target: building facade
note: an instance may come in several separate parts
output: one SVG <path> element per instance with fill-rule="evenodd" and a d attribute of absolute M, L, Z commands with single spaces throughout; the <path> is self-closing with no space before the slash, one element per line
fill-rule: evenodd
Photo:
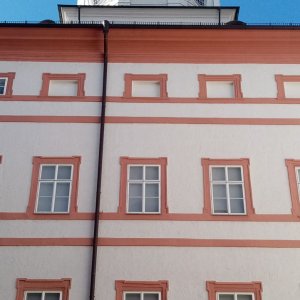
<path fill-rule="evenodd" d="M 300 238 L 300 206 L 299 195 L 300 173 L 300 108 L 300 33 L 299 28 L 290 26 L 250 26 L 237 21 L 238 8 L 220 8 L 216 6 L 168 8 L 175 16 L 164 7 L 96 7 L 60 6 L 61 24 L 0 24 L 0 260 L 1 264 L 0 299 L 33 300 L 77 300 L 90 299 L 91 278 L 95 280 L 95 300 L 122 300 L 276 300 L 300 298 Z M 148 18 L 148 25 L 129 19 L 131 8 L 134 16 Z M 100 194 L 99 227 L 94 212 Z M 190 14 L 192 10 L 194 15 L 188 20 L 179 18 Z M 92 24 L 88 23 L 94 15 L 98 16 Z M 162 15 L 157 15 L 158 10 L 166 10 Z M 94 263 L 96 274 L 91 274 Z M 99 230 L 94 240 L 96 226 Z M 115 15 L 121 18 L 114 22 Z"/>

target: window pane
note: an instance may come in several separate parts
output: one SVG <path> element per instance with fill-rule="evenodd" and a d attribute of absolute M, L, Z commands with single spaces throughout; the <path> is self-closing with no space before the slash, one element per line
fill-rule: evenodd
<path fill-rule="evenodd" d="M 39 197 L 37 211 L 40 212 L 51 212 L 52 198 L 53 197 Z"/>
<path fill-rule="evenodd" d="M 225 183 L 224 185 L 218 184 L 214 184 L 213 187 L 213 198 L 227 198 L 226 187 Z"/>
<path fill-rule="evenodd" d="M 62 179 L 67 180 L 71 179 L 71 175 L 72 167 L 70 166 L 59 166 L 58 169 L 57 179 L 61 179 L 62 181 Z"/>
<path fill-rule="evenodd" d="M 143 167 L 139 166 L 130 166 L 129 179 L 132 180 L 143 180 Z"/>
<path fill-rule="evenodd" d="M 159 300 L 159 296 L 156 292 L 156 294 L 152 293 L 153 294 L 144 294 L 144 300 Z"/>
<path fill-rule="evenodd" d="M 54 211 L 57 212 L 68 212 L 69 198 L 67 197 L 56 197 L 54 205 Z"/>
<path fill-rule="evenodd" d="M 212 180 L 215 181 L 225 181 L 225 168 L 223 167 L 213 167 L 212 170 Z"/>
<path fill-rule="evenodd" d="M 130 183 L 129 186 L 129 195 L 130 199 L 132 197 L 142 197 L 143 191 L 143 185 L 141 184 L 136 184 Z"/>
<path fill-rule="evenodd" d="M 58 293 L 46 293 L 45 296 L 45 300 L 60 300 L 60 294 Z"/>
<path fill-rule="evenodd" d="M 43 180 L 50 179 L 55 179 L 55 168 L 57 167 L 53 166 L 42 166 L 41 179 L 45 179 Z"/>
<path fill-rule="evenodd" d="M 239 167 L 229 167 L 228 170 L 228 180 L 231 181 L 242 181 L 241 168 Z"/>
<path fill-rule="evenodd" d="M 146 189 L 145 192 L 146 197 L 158 197 L 159 195 L 159 184 L 146 184 L 145 189 Z"/>
<path fill-rule="evenodd" d="M 69 196 L 70 188 L 70 183 L 57 183 L 56 188 L 56 196 L 60 196 L 67 197 Z"/>
<path fill-rule="evenodd" d="M 300 169 L 297 170 L 298 174 L 298 184 L 300 181 Z"/>
<path fill-rule="evenodd" d="M 150 167 L 147 166 L 146 169 L 146 180 L 159 180 L 159 167 L 156 166 Z"/>
<path fill-rule="evenodd" d="M 126 295 L 125 299 L 128 300 L 141 300 L 141 298 L 140 294 L 126 294 Z"/>
<path fill-rule="evenodd" d="M 42 298 L 42 293 L 27 293 L 26 298 L 26 300 L 41 300 Z"/>
<path fill-rule="evenodd" d="M 214 213 L 228 213 L 227 204 L 227 200 L 225 199 L 215 199 L 213 200 L 214 202 Z"/>
<path fill-rule="evenodd" d="M 129 198 L 129 202 L 128 209 L 129 212 L 142 212 L 142 198 Z"/>
<path fill-rule="evenodd" d="M 148 212 L 159 212 L 159 198 L 146 198 L 145 201 L 145 211 Z"/>
<path fill-rule="evenodd" d="M 234 295 L 228 295 L 222 294 L 224 295 L 219 295 L 219 300 L 234 300 Z"/>
<path fill-rule="evenodd" d="M 242 184 L 230 184 L 229 186 L 229 190 L 230 198 L 243 198 L 243 191 Z"/>
<path fill-rule="evenodd" d="M 231 213 L 245 213 L 244 203 L 243 199 L 231 199 L 230 201 Z"/>
<path fill-rule="evenodd" d="M 4 86 L 0 86 L 0 95 L 4 95 Z"/>
<path fill-rule="evenodd" d="M 253 299 L 252 295 L 238 295 L 237 298 L 237 300 L 252 300 Z"/>
<path fill-rule="evenodd" d="M 52 197 L 53 195 L 54 183 L 52 182 L 48 183 L 50 182 L 42 182 L 40 183 L 39 196 L 43 196 Z"/>

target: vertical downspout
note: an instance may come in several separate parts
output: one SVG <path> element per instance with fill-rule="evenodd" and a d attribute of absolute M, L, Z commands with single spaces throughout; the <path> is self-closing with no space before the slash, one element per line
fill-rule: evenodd
<path fill-rule="evenodd" d="M 91 279 L 90 284 L 90 295 L 89 300 L 95 300 L 95 286 L 96 280 L 97 262 L 97 258 L 99 225 L 99 214 L 101 194 L 102 173 L 103 159 L 104 137 L 105 120 L 106 110 L 106 100 L 107 84 L 108 50 L 108 42 L 109 22 L 105 20 L 103 23 L 104 47 L 103 75 L 101 115 L 100 135 L 99 140 L 98 166 L 97 183 L 94 223 L 93 247 L 92 254 Z"/>

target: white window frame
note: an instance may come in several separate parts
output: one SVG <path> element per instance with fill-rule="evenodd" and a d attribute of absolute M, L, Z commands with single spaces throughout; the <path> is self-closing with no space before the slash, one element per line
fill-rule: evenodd
<path fill-rule="evenodd" d="M 74 168 L 72 164 L 41 164 L 40 167 L 39 171 L 37 196 L 35 208 L 35 213 L 40 214 L 68 214 L 70 211 L 70 204 L 72 192 L 73 178 L 73 174 Z M 63 182 L 70 183 L 70 186 L 68 198 L 68 207 L 67 211 L 62 212 L 58 212 L 54 211 L 55 201 L 56 189 L 57 183 L 65 183 Z M 38 211 L 39 198 L 40 188 L 40 184 L 45 182 L 54 183 L 52 199 L 51 204 L 51 211 Z M 52 179 L 42 180 L 41 177 L 43 167 L 47 167 L 48 166 L 55 166 L 55 178 L 51 180 Z M 68 180 L 57 179 L 58 167 L 71 167 L 71 178 Z"/>
<path fill-rule="evenodd" d="M 126 204 L 126 213 L 131 214 L 160 214 L 161 212 L 161 167 L 160 165 L 152 164 L 129 164 L 127 168 L 127 183 Z M 141 184 L 142 182 L 142 212 L 135 212 L 129 211 L 129 187 L 131 183 L 136 183 Z M 146 184 L 150 184 L 153 183 L 158 184 L 159 191 L 158 194 L 158 211 L 154 212 L 149 212 L 145 211 L 145 188 Z M 130 168 L 132 167 L 143 167 L 143 180 L 131 180 L 130 177 Z M 146 180 L 146 176 L 145 175 L 146 171 L 146 167 L 157 167 L 158 169 L 158 180 Z"/>
<path fill-rule="evenodd" d="M 160 292 L 152 291 L 127 291 L 123 293 L 123 300 L 126 300 L 126 295 L 129 294 L 137 294 L 141 296 L 141 299 L 139 300 L 144 300 L 144 295 L 147 294 L 157 294 L 158 296 L 158 300 L 161 300 L 161 294 Z"/>
<path fill-rule="evenodd" d="M 220 300 L 220 295 L 232 295 L 234 296 L 234 300 L 237 300 L 237 298 L 239 295 L 243 295 L 252 296 L 252 299 L 250 300 L 255 300 L 255 296 L 254 293 L 240 292 L 218 292 L 217 295 L 217 300 Z"/>
<path fill-rule="evenodd" d="M 6 95 L 6 91 L 8 82 L 8 78 L 6 77 L 0 77 L 0 80 L 4 79 L 5 80 L 4 84 L 4 88 L 3 93 L 0 94 L 0 96 Z"/>
<path fill-rule="evenodd" d="M 209 168 L 210 192 L 211 190 L 211 200 L 212 214 L 215 215 L 247 215 L 246 199 L 245 190 L 245 185 L 243 171 L 244 171 L 242 165 L 210 165 Z M 229 186 L 235 184 L 242 184 L 243 200 L 244 212 L 240 213 L 232 213 L 231 210 L 230 200 L 229 193 Z M 227 208 L 228 212 L 226 213 L 221 213 L 215 212 L 214 206 L 214 202 L 213 185 L 215 184 L 221 184 L 226 185 L 226 192 Z M 228 168 L 240 168 L 241 172 L 241 181 L 229 181 L 228 178 Z M 214 168 L 225 168 L 225 181 L 222 181 L 212 180 L 212 169 Z"/>
<path fill-rule="evenodd" d="M 31 293 L 42 294 L 42 296 L 41 300 L 45 300 L 45 295 L 48 294 L 58 294 L 60 295 L 59 300 L 62 300 L 62 292 L 60 291 L 35 291 L 37 290 L 32 291 L 28 290 L 29 291 L 26 291 L 24 296 L 24 300 L 27 300 L 27 294 Z"/>

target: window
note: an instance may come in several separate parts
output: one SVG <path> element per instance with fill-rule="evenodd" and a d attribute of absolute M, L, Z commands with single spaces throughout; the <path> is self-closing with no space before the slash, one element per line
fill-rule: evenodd
<path fill-rule="evenodd" d="M 262 300 L 261 291 L 262 293 L 262 286 L 260 282 L 238 283 L 230 283 L 224 282 L 226 283 L 211 281 L 206 281 L 206 287 L 208 292 L 209 300 Z"/>
<path fill-rule="evenodd" d="M 231 75 L 211 75 L 199 74 L 198 77 L 200 89 L 199 96 L 201 99 L 214 98 L 227 98 L 240 99 L 242 98 L 241 83 L 241 75 L 237 74 Z"/>
<path fill-rule="evenodd" d="M 148 282 L 148 281 L 144 282 L 138 281 L 122 281 L 118 280 L 120 281 L 116 281 L 116 300 L 167 300 L 168 281 L 152 281 Z"/>
<path fill-rule="evenodd" d="M 160 293 L 152 292 L 125 292 L 124 295 L 124 300 L 159 300 L 161 299 L 160 295 L 161 297 Z"/>
<path fill-rule="evenodd" d="M 300 98 L 300 76 L 292 75 L 275 75 L 275 79 L 277 84 L 277 95 L 278 99 L 293 98 Z"/>
<path fill-rule="evenodd" d="M 120 160 L 121 165 L 120 198 L 119 211 L 128 214 L 163 214 L 167 213 L 166 198 L 166 172 L 167 158 L 134 158 L 122 157 Z"/>
<path fill-rule="evenodd" d="M 216 215 L 249 215 L 254 213 L 252 202 L 249 169 L 249 161 L 245 159 L 229 160 L 215 159 L 202 159 L 204 186 L 204 213 Z"/>
<path fill-rule="evenodd" d="M 25 293 L 25 300 L 61 300 L 62 295 L 61 292 L 36 292 L 30 291 Z"/>
<path fill-rule="evenodd" d="M 17 279 L 17 295 L 16 300 L 69 300 L 69 290 L 71 286 L 71 279 L 50 280 L 24 279 Z"/>
<path fill-rule="evenodd" d="M 167 98 L 167 74 L 147 75 L 149 74 L 125 74 L 125 86 L 124 97 L 128 98 L 135 97 L 141 97 L 162 98 Z"/>
<path fill-rule="evenodd" d="M 286 165 L 288 170 L 288 174 L 290 189 L 292 205 L 292 214 L 299 217 L 300 215 L 300 164 L 300 160 L 287 159 L 286 161 Z"/>
<path fill-rule="evenodd" d="M 33 157 L 33 171 L 30 197 L 28 209 L 30 213 L 39 214 L 72 214 L 77 211 L 76 202 L 79 171 L 80 157 L 62 158 Z"/>
<path fill-rule="evenodd" d="M 12 96 L 12 89 L 13 81 L 15 77 L 15 73 L 0 73 L 0 96 Z"/>
<path fill-rule="evenodd" d="M 68 96 L 82 97 L 85 95 L 84 90 L 84 84 L 86 75 L 84 73 L 74 74 L 56 74 L 44 73 L 42 79 L 42 88 L 39 96 L 63 96 L 61 97 Z"/>

